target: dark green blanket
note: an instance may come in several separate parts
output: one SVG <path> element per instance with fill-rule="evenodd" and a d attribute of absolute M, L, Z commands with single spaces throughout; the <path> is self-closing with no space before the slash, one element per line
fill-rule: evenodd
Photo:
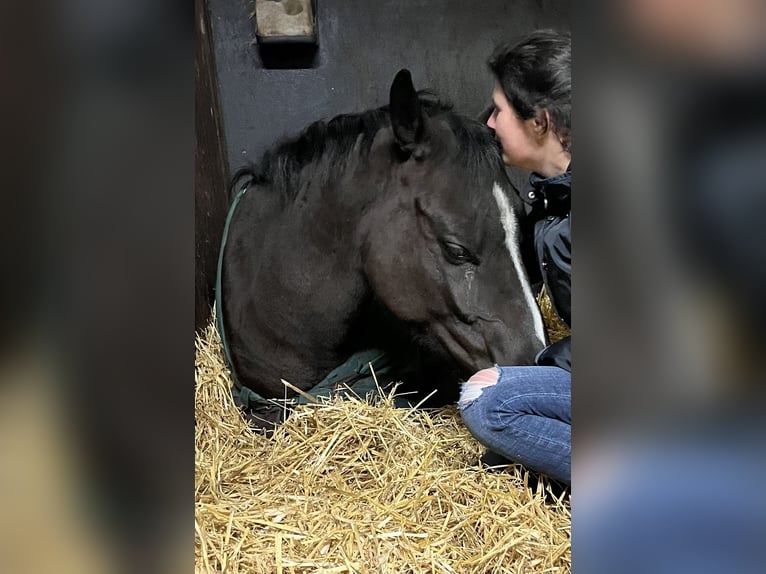
<path fill-rule="evenodd" d="M 332 371 L 321 381 L 305 393 L 316 398 L 338 396 L 355 396 L 362 399 L 380 396 L 381 392 L 387 394 L 392 389 L 392 382 L 402 381 L 412 369 L 412 362 L 394 361 L 381 350 L 372 349 L 355 353 L 344 363 Z M 255 408 L 271 403 L 247 387 L 234 384 L 231 391 L 238 406 L 249 408 Z M 395 406 L 405 408 L 413 406 L 406 397 L 398 396 L 395 400 Z M 298 395 L 295 404 L 306 404 L 310 402 L 306 397 Z M 374 378 L 370 367 L 370 363 L 375 374 Z M 375 381 L 376 377 L 380 388 Z"/>

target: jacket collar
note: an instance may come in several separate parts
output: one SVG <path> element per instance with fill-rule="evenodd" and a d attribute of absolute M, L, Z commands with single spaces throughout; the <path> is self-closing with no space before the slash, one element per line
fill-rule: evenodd
<path fill-rule="evenodd" d="M 546 178 L 538 173 L 532 173 L 529 180 L 529 184 L 522 196 L 523 201 L 536 210 L 540 210 L 545 213 L 564 215 L 570 211 L 571 207 L 571 163 L 565 173 Z"/>

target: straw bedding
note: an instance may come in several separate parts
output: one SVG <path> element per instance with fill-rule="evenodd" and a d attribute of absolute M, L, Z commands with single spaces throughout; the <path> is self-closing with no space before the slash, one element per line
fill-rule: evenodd
<path fill-rule="evenodd" d="M 391 396 L 374 399 L 335 399 L 298 407 L 271 437 L 251 430 L 232 402 L 229 377 L 213 325 L 196 341 L 195 532 L 195 571 L 265 574 L 344 573 L 534 573 L 571 571 L 569 494 L 553 497 L 548 483 L 532 479 L 516 464 L 501 472 L 483 470 L 478 461 L 484 450 L 466 431 L 454 406 L 433 412 L 394 408 Z"/>

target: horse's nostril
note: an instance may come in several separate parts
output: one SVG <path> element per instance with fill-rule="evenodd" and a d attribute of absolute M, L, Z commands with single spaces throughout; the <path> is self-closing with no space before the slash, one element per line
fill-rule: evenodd
<path fill-rule="evenodd" d="M 474 320 L 481 320 L 488 323 L 501 323 L 502 325 L 506 325 L 505 324 L 500 318 L 494 317 L 489 317 L 477 314 Z"/>

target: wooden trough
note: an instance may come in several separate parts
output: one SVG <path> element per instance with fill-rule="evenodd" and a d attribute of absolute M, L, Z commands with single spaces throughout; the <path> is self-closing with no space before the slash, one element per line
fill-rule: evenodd
<path fill-rule="evenodd" d="M 354 573 L 551 573 L 571 571 L 569 494 L 554 496 L 546 480 L 533 479 L 517 464 L 500 471 L 483 469 L 478 460 L 485 450 L 467 432 L 455 407 L 431 411 L 394 408 L 392 398 L 331 400 L 298 407 L 271 437 L 251 430 L 232 402 L 229 375 L 223 359 L 217 333 L 212 325 L 196 341 L 195 528 L 195 561 L 197 573 L 222 572 L 255 574 Z M 552 314 L 542 303 L 546 320 Z M 560 325 L 554 337 L 563 336 Z"/>

